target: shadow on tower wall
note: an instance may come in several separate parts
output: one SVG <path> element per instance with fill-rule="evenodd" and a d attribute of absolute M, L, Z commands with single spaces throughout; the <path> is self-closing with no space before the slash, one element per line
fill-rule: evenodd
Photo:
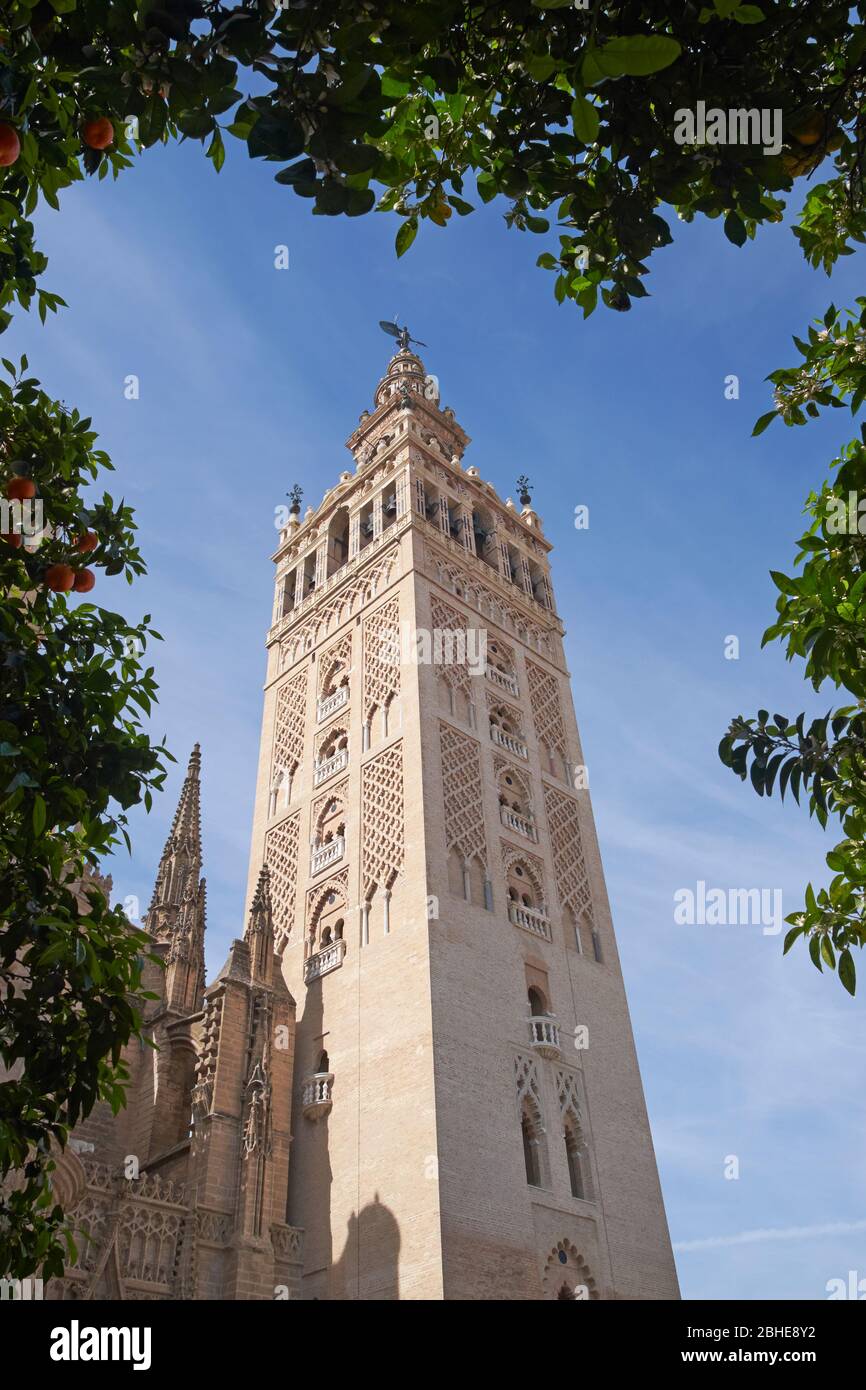
<path fill-rule="evenodd" d="M 396 1301 L 400 1298 L 399 1275 L 399 1256 L 401 1245 L 399 1227 L 393 1212 L 381 1202 L 377 1193 L 373 1202 L 365 1206 L 359 1214 L 353 1213 L 349 1219 L 343 1253 L 333 1267 L 331 1281 L 331 1298 L 338 1300 Z"/>
<path fill-rule="evenodd" d="M 292 1124 L 293 1142 L 291 1155 L 287 1218 L 289 1224 L 298 1224 L 298 1213 L 303 1211 L 305 1285 L 307 1290 L 302 1296 L 308 1298 L 326 1298 L 329 1273 L 333 1258 L 333 1241 L 331 1227 L 331 1191 L 333 1182 L 327 1117 L 313 1121 L 304 1116 L 302 1104 L 303 1079 L 318 1071 L 319 1058 L 324 1048 L 321 980 L 312 981 L 304 996 L 304 1012 L 297 1020 L 294 1063 L 295 1079 Z"/>

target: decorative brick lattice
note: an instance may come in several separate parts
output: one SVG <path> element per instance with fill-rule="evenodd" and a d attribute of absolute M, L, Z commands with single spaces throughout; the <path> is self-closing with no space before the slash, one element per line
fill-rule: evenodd
<path fill-rule="evenodd" d="M 541 1094 L 537 1066 L 535 1058 L 517 1054 L 514 1060 L 514 1068 L 516 1089 L 517 1109 L 520 1114 L 524 1100 L 529 1100 L 537 1111 L 541 1113 Z"/>
<path fill-rule="evenodd" d="M 303 761 L 306 710 L 307 671 L 303 670 L 281 687 L 277 699 L 274 740 L 272 781 L 281 773 L 287 775 Z"/>
<path fill-rule="evenodd" d="M 362 874 L 365 896 L 368 900 L 377 887 L 390 888 L 395 878 L 403 873 L 405 843 L 404 814 L 403 747 L 400 741 L 390 746 L 379 756 L 363 765 L 361 808 L 363 830 L 362 853 Z"/>
<path fill-rule="evenodd" d="M 264 859 L 270 869 L 270 886 L 275 932 L 275 950 L 282 955 L 294 924 L 300 823 L 299 811 L 269 831 L 266 836 Z"/>
<path fill-rule="evenodd" d="M 326 685 L 336 674 L 336 684 L 340 685 L 342 675 L 351 670 L 352 656 L 352 635 L 349 631 L 341 639 L 326 650 L 317 659 L 319 663 L 319 675 L 318 690 L 320 699 L 324 694 Z"/>
<path fill-rule="evenodd" d="M 348 617 L 374 598 L 390 580 L 393 571 L 398 563 L 399 549 L 394 545 L 319 602 L 309 616 L 298 624 L 281 644 L 281 668 L 285 669 L 295 663 L 305 652 L 309 651 L 330 632 L 335 631 Z"/>
<path fill-rule="evenodd" d="M 569 908 L 577 919 L 586 914 L 592 921 L 592 905 L 591 892 L 583 853 L 577 801 L 545 783 L 544 794 L 558 892 L 561 905 Z"/>
<path fill-rule="evenodd" d="M 463 691 L 469 698 L 471 691 L 471 677 L 466 661 L 467 646 L 466 629 L 467 625 L 465 617 L 446 603 L 434 596 L 431 601 L 431 618 L 434 632 L 460 634 L 456 640 L 452 637 L 450 644 L 440 636 L 443 654 L 443 658 L 438 668 L 438 672 L 448 684 Z M 457 656 L 462 656 L 463 660 L 457 660 Z"/>
<path fill-rule="evenodd" d="M 559 753 L 563 759 L 567 759 L 567 743 L 560 702 L 558 684 L 553 676 L 527 660 L 526 666 L 533 720 L 539 741 Z"/>
<path fill-rule="evenodd" d="M 528 620 L 520 610 L 475 578 L 469 576 L 462 566 L 430 547 L 431 557 L 438 581 L 470 605 L 489 615 L 492 620 L 512 632 L 525 644 L 534 647 L 540 654 L 551 654 L 551 644 L 549 631 L 535 623 Z"/>
<path fill-rule="evenodd" d="M 440 740 L 445 818 L 446 849 L 456 849 L 466 863 L 476 856 L 486 870 L 489 864 L 484 826 L 483 801 L 479 745 L 447 724 L 440 723 Z"/>
<path fill-rule="evenodd" d="M 374 708 L 383 709 L 400 691 L 400 663 L 401 659 L 398 598 L 394 597 L 365 619 L 363 625 L 363 666 L 364 716 L 367 720 Z"/>
<path fill-rule="evenodd" d="M 563 1118 L 571 1114 L 576 1123 L 580 1126 L 582 1122 L 581 1108 L 579 1094 L 579 1085 L 577 1075 L 573 1072 L 562 1070 L 556 1070 L 556 1087 L 560 1113 Z"/>

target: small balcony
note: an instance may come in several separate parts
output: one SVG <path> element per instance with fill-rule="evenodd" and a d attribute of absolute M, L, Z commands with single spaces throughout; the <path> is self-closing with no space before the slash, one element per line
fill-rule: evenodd
<path fill-rule="evenodd" d="M 346 945 L 345 940 L 339 939 L 306 959 L 304 963 L 304 982 L 308 985 L 314 980 L 342 966 Z"/>
<path fill-rule="evenodd" d="M 528 760 L 528 748 L 520 739 L 501 730 L 498 725 L 493 724 L 490 730 L 492 740 L 505 750 L 524 760 Z"/>
<path fill-rule="evenodd" d="M 533 842 L 537 842 L 537 833 L 533 821 L 505 806 L 501 806 L 501 821 L 504 827 Z"/>
<path fill-rule="evenodd" d="M 345 837 L 338 836 L 331 840 L 312 850 L 310 875 L 314 876 L 338 862 L 344 857 L 345 849 Z"/>
<path fill-rule="evenodd" d="M 334 713 L 349 703 L 349 689 L 348 684 L 340 687 L 333 693 L 319 700 L 317 704 L 317 722 L 321 723 Z"/>
<path fill-rule="evenodd" d="M 315 765 L 314 776 L 314 783 L 317 787 L 332 776 L 346 767 L 348 763 L 348 749 L 342 748 L 330 758 Z"/>
<path fill-rule="evenodd" d="M 333 1073 L 315 1073 L 305 1078 L 302 1083 L 302 1110 L 305 1117 L 315 1121 L 326 1116 L 332 1109 L 332 1093 L 334 1078 Z"/>
<path fill-rule="evenodd" d="M 534 935 L 549 941 L 552 939 L 550 921 L 544 912 L 518 904 L 512 900 L 509 904 L 509 917 L 512 923 L 530 932 Z"/>
<path fill-rule="evenodd" d="M 495 684 L 515 697 L 519 697 L 519 686 L 516 677 L 493 666 L 488 665 L 486 668 L 486 677 Z"/>
<path fill-rule="evenodd" d="M 550 1059 L 559 1059 L 561 1054 L 558 1022 L 550 1016 L 534 1016 L 529 1019 L 529 1027 L 530 1041 L 534 1051 L 543 1057 Z"/>

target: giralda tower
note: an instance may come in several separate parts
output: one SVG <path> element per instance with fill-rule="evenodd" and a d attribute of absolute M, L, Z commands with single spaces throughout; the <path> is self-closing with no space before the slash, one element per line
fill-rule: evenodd
<path fill-rule="evenodd" d="M 677 1298 L 678 1287 L 589 799 L 540 517 L 505 500 L 463 460 L 468 439 L 404 337 L 348 445 L 354 463 L 303 520 L 293 515 L 279 537 L 252 843 L 249 900 L 266 862 L 284 979 L 297 1004 L 287 1220 L 306 1231 L 302 1298 L 472 1300 Z"/>

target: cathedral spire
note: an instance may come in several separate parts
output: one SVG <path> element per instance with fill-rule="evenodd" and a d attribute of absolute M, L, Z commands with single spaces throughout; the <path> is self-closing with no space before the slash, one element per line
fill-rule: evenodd
<path fill-rule="evenodd" d="M 270 887 L 270 872 L 267 864 L 263 864 L 253 899 L 244 938 L 250 949 L 252 980 L 256 982 L 266 983 L 270 981 L 275 942 Z"/>
<path fill-rule="evenodd" d="M 169 940 L 179 917 L 188 883 L 193 896 L 198 896 L 202 862 L 200 816 L 200 746 L 197 742 L 192 751 L 171 829 L 167 838 L 160 862 L 150 906 L 145 921 L 146 928 L 159 940 Z"/>

